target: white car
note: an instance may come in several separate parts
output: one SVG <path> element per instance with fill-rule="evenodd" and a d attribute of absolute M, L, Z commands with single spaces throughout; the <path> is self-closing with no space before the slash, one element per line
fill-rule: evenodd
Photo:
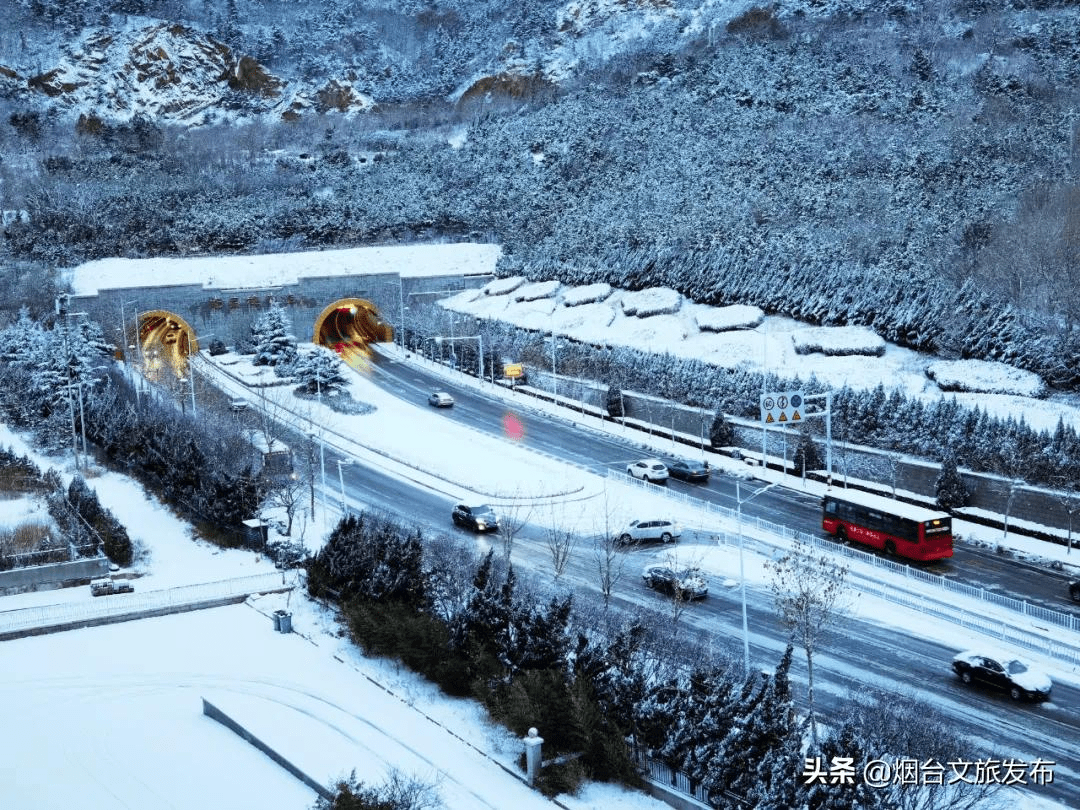
<path fill-rule="evenodd" d="M 656 459 L 646 459 L 635 462 L 627 467 L 627 472 L 632 476 L 646 482 L 653 482 L 666 481 L 669 477 L 669 471 L 665 464 Z"/>
<path fill-rule="evenodd" d="M 705 598 L 708 593 L 708 586 L 703 573 L 700 569 L 694 567 L 678 569 L 664 564 L 655 564 L 646 567 L 642 573 L 644 584 L 648 587 L 686 601 Z"/>
<path fill-rule="evenodd" d="M 664 543 L 673 542 L 681 538 L 681 526 L 673 520 L 667 519 L 632 520 L 628 525 L 615 535 L 615 539 L 622 545 L 651 540 L 659 540 Z"/>
<path fill-rule="evenodd" d="M 454 404 L 454 400 L 452 396 L 445 392 L 434 392 L 429 395 L 428 401 L 430 405 L 441 408 L 446 407 L 452 407 Z"/>

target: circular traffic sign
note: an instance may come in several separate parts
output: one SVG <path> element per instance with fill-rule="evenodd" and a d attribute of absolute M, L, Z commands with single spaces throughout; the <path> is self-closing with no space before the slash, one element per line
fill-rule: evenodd
<path fill-rule="evenodd" d="M 764 410 L 772 410 L 775 405 L 774 400 L 770 397 L 765 397 L 762 403 Z"/>
<path fill-rule="evenodd" d="M 799 408 L 802 404 L 802 397 L 798 394 L 793 394 L 790 399 L 791 406 L 794 408 Z"/>
<path fill-rule="evenodd" d="M 788 400 L 786 396 L 781 396 L 777 398 L 777 407 L 781 409 L 786 409 Z"/>

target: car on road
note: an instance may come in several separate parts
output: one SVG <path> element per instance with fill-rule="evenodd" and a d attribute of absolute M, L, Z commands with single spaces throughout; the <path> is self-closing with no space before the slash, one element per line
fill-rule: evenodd
<path fill-rule="evenodd" d="M 445 392 L 432 392 L 428 398 L 428 404 L 438 408 L 451 407 L 454 405 L 454 400 L 452 396 Z"/>
<path fill-rule="evenodd" d="M 987 649 L 962 651 L 953 658 L 952 669 L 965 684 L 979 684 L 1005 691 L 1015 700 L 1049 700 L 1053 683 L 1048 675 L 1033 665 L 1009 653 Z"/>
<path fill-rule="evenodd" d="M 652 518 L 654 519 L 636 520 L 632 521 L 614 536 L 620 544 L 626 545 L 632 543 L 653 540 L 659 540 L 665 543 L 677 541 L 681 535 L 681 526 L 675 521 L 668 519 Z"/>
<path fill-rule="evenodd" d="M 243 398 L 231 398 L 229 404 L 230 410 L 234 412 L 241 412 L 246 411 L 249 407 L 249 401 Z"/>
<path fill-rule="evenodd" d="M 459 504 L 452 510 L 452 519 L 455 524 L 478 532 L 497 531 L 499 527 L 498 517 L 490 506 L 486 505 L 471 506 L 464 504 Z"/>
<path fill-rule="evenodd" d="M 91 592 L 92 596 L 99 596 L 134 592 L 134 588 L 130 583 L 126 582 L 111 580 L 105 580 L 91 583 Z"/>
<path fill-rule="evenodd" d="M 690 482 L 708 482 L 711 470 L 707 462 L 700 462 L 671 457 L 666 457 L 659 460 L 667 467 L 670 477 Z"/>
<path fill-rule="evenodd" d="M 701 570 L 695 567 L 677 568 L 663 564 L 655 564 L 647 567 L 643 570 L 642 577 L 646 586 L 658 591 L 686 601 L 704 598 L 708 592 L 708 586 L 705 578 Z"/>
<path fill-rule="evenodd" d="M 1080 580 L 1074 580 L 1069 583 L 1068 591 L 1070 599 L 1077 602 L 1080 602 Z"/>
<path fill-rule="evenodd" d="M 647 482 L 655 482 L 666 481 L 670 475 L 668 469 L 659 459 L 644 459 L 633 463 L 627 467 L 627 473 L 634 477 Z"/>

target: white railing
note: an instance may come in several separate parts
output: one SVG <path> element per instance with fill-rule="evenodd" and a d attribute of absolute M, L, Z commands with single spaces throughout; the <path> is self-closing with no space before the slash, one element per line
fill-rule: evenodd
<path fill-rule="evenodd" d="M 968 597 L 1033 620 L 1074 632 L 1080 631 L 1080 618 L 991 592 L 983 588 L 956 582 L 946 577 L 893 561 L 865 551 L 769 521 L 743 514 L 742 523 L 746 529 L 753 529 L 781 540 L 798 540 L 811 547 L 848 558 L 877 571 L 886 572 L 928 585 L 941 591 L 942 598 L 899 588 L 894 581 L 883 583 L 866 574 L 858 576 L 861 589 L 894 603 L 995 636 L 999 639 L 1076 664 L 1080 664 L 1080 648 L 1075 644 L 1052 639 L 1046 634 L 1034 632 L 1030 625 L 1018 626 L 1015 621 L 966 610 L 945 598 L 950 594 Z M 734 510 L 637 480 L 608 469 L 607 476 L 684 504 L 734 521 L 739 517 Z M 787 545 L 771 544 L 765 539 L 757 538 L 767 556 Z M 717 537 L 726 543 L 738 543 L 738 538 L 721 532 Z"/>
<path fill-rule="evenodd" d="M 16 633 L 21 631 L 116 617 L 245 596 L 255 593 L 284 590 L 295 586 L 294 578 L 282 572 L 274 572 L 220 581 L 159 590 L 97 597 L 91 597 L 87 588 L 87 599 L 74 602 L 13 610 L 0 612 L 0 634 Z"/>

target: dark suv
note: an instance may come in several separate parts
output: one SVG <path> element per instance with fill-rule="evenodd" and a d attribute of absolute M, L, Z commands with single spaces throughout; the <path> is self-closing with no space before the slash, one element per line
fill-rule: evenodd
<path fill-rule="evenodd" d="M 1080 580 L 1072 580 L 1069 584 L 1068 592 L 1070 597 L 1073 601 L 1080 602 Z"/>
<path fill-rule="evenodd" d="M 470 506 L 463 504 L 459 504 L 452 510 L 452 519 L 455 524 L 478 532 L 497 531 L 499 527 L 498 519 L 491 507 L 486 505 Z"/>

